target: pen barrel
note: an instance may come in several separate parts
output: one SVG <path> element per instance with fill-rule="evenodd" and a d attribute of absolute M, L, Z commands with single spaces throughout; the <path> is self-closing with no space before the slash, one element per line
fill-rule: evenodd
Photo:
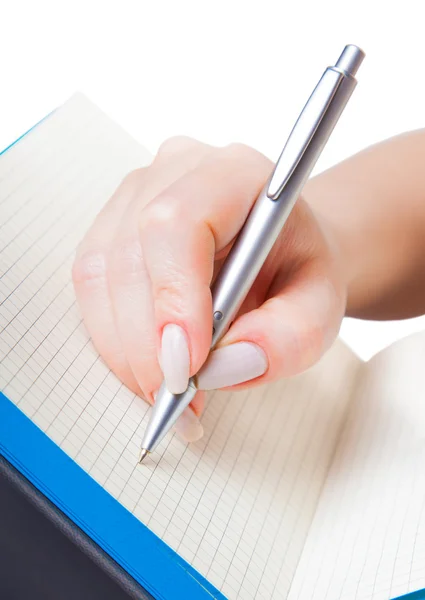
<path fill-rule="evenodd" d="M 161 402 L 156 402 L 153 406 L 150 419 L 145 431 L 143 441 L 143 448 L 146 448 L 151 453 L 161 441 L 166 433 L 170 430 L 186 408 L 194 398 L 198 390 L 195 385 L 193 379 L 190 379 L 187 390 L 181 394 L 173 394 L 168 391 L 164 380 L 158 392 L 158 397 L 161 397 Z"/>
<path fill-rule="evenodd" d="M 255 203 L 222 268 L 212 288 L 213 310 L 213 325 L 212 348 L 222 338 L 233 321 L 279 235 L 297 199 L 356 84 L 354 75 L 364 56 L 361 50 L 354 46 L 347 46 L 335 66 L 326 70 L 300 116 L 274 171 Z M 197 391 L 195 376 L 190 379 L 187 391 L 178 395 L 168 392 L 164 381 L 160 388 L 142 444 L 144 450 L 151 451 L 155 448 L 195 396 Z"/>
<path fill-rule="evenodd" d="M 233 246 L 212 288 L 213 310 L 213 325 L 212 348 L 221 339 L 230 326 L 259 273 L 294 205 L 298 195 L 298 185 L 296 190 L 291 180 L 284 192 L 284 198 L 278 201 L 273 201 L 267 196 L 266 187 L 260 194 L 245 224 Z"/>
<path fill-rule="evenodd" d="M 215 282 L 212 288 L 213 312 L 213 332 L 211 348 L 213 348 L 224 335 L 232 323 L 278 237 L 300 193 L 336 124 L 356 85 L 356 79 L 332 66 L 326 70 L 319 85 L 325 81 L 335 88 L 332 99 L 309 144 L 277 199 L 272 199 L 267 195 L 268 187 L 267 183 L 256 201 Z"/>

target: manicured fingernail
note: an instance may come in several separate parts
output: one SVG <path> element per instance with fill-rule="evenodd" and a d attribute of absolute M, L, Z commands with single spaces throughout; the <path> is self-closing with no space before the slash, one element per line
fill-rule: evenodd
<path fill-rule="evenodd" d="M 218 349 L 212 352 L 198 375 L 197 380 L 198 388 L 204 390 L 217 389 L 234 385 L 256 378 L 265 373 L 268 367 L 268 360 L 263 350 L 255 344 L 247 342 L 239 342 Z"/>
<path fill-rule="evenodd" d="M 163 328 L 161 347 L 161 358 L 160 360 L 161 366 L 168 390 L 172 393 L 177 394 L 182 393 L 187 389 L 190 369 L 190 355 L 186 336 L 183 330 L 180 326 L 173 324 L 168 324 Z"/>
<path fill-rule="evenodd" d="M 198 440 L 202 437 L 204 432 L 201 424 L 198 418 L 190 407 L 187 407 L 184 411 L 175 424 L 175 428 L 176 434 L 186 442 L 194 442 Z"/>

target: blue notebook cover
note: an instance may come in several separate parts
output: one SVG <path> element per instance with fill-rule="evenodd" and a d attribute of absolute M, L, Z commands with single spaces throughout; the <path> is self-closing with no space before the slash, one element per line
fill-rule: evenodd
<path fill-rule="evenodd" d="M 175 552 L 144 525 L 97 483 L 9 400 L 0 391 L 0 453 L 38 489 L 90 537 L 139 583 L 158 600 L 226 600 L 222 594 Z M 393 599 L 398 600 L 425 600 L 425 588 Z M 1 152 L 0 156 L 51 115 L 50 113 Z"/>
<path fill-rule="evenodd" d="M 422 590 L 419 590 L 415 592 L 410 593 L 406 595 L 398 597 L 392 600 L 421 600 L 425 599 L 425 589 Z"/>
<path fill-rule="evenodd" d="M 150 593 L 156 598 L 177 600 L 190 598 L 194 600 L 224 599 L 223 595 L 100 486 L 9 400 L 0 392 L 0 453 L 38 489 L 73 521 Z"/>

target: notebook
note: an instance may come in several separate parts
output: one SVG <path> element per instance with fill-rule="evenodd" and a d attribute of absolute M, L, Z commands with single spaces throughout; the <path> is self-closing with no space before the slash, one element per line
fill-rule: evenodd
<path fill-rule="evenodd" d="M 276 600 L 388 599 L 425 587 L 425 334 L 418 334 L 395 344 L 364 364 L 339 339 L 317 365 L 295 378 L 238 393 L 214 392 L 208 396 L 203 418 L 204 438 L 187 446 L 171 432 L 164 438 L 152 459 L 142 466 L 137 464 L 139 448 L 150 408 L 121 384 L 98 356 L 85 329 L 76 303 L 70 274 L 75 248 L 94 218 L 128 171 L 150 163 L 150 154 L 81 94 L 77 94 L 0 155 L 0 452 L 156 598 L 214 598 Z"/>

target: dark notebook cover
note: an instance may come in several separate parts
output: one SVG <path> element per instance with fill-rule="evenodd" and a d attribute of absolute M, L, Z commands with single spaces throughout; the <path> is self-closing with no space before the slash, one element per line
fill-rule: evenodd
<path fill-rule="evenodd" d="M 41 493 L 4 458 L 0 457 L 0 596 L 6 600 L 12 599 L 75 600 L 152 600 L 152 596 L 131 577 L 61 511 Z"/>
<path fill-rule="evenodd" d="M 157 600 L 205 600 L 215 598 L 223 600 L 224 596 L 168 546 L 163 542 L 107 492 L 66 454 L 7 398 L 0 392 L 0 454 L 40 492 L 59 510 L 55 515 L 60 515 L 64 530 L 66 515 L 68 527 L 75 527 L 75 536 L 80 529 L 113 561 L 103 564 L 111 579 L 115 579 L 110 566 L 117 564 L 137 583 Z M 21 572 L 25 575 L 25 565 Z"/>

